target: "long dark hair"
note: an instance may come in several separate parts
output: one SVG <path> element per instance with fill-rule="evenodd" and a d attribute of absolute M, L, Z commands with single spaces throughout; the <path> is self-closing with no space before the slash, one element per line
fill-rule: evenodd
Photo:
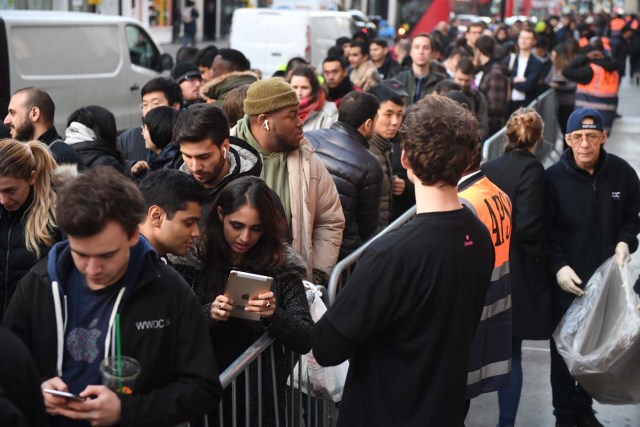
<path fill-rule="evenodd" d="M 231 267 L 231 250 L 224 236 L 223 223 L 223 218 L 246 205 L 254 207 L 258 212 L 260 216 L 262 235 L 258 241 L 247 253 L 242 264 L 234 267 L 247 272 L 260 272 L 280 266 L 284 261 L 284 255 L 287 232 L 287 221 L 277 206 L 276 195 L 266 184 L 262 179 L 255 177 L 241 177 L 226 185 L 214 201 L 213 208 L 207 221 L 201 247 L 204 263 L 203 273 L 205 278 L 204 291 L 206 297 L 210 298 L 224 293 L 228 273 Z M 222 220 L 218 213 L 219 207 L 222 214 Z"/>

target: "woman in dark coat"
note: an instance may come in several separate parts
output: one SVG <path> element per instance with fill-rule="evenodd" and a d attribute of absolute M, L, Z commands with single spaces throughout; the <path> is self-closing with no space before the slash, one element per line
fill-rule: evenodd
<path fill-rule="evenodd" d="M 512 222 L 513 230 L 510 249 L 510 271 L 512 288 L 513 338 L 512 365 L 512 387 L 499 391 L 500 417 L 499 426 L 514 426 L 522 385 L 521 344 L 524 339 L 544 340 L 549 338 L 551 330 L 550 313 L 550 291 L 546 274 L 547 250 L 546 185 L 544 168 L 534 156 L 533 151 L 542 138 L 543 130 L 543 123 L 539 114 L 531 108 L 520 108 L 514 112 L 508 120 L 506 134 L 508 141 L 504 155 L 483 165 L 482 170 L 488 178 L 506 192 L 512 202 Z"/>
<path fill-rule="evenodd" d="M 57 166 L 55 161 L 47 147 L 40 142 L 32 141 L 24 143 L 13 139 L 0 140 L 0 319 L 2 319 L 20 279 L 42 258 L 46 257 L 49 250 L 60 238 L 55 222 L 55 211 L 56 193 L 54 187 L 54 172 Z"/>
<path fill-rule="evenodd" d="M 200 296 L 204 312 L 210 320 L 210 329 L 220 373 L 266 331 L 274 338 L 276 385 L 278 394 L 280 420 L 284 419 L 286 381 L 291 369 L 291 352 L 305 354 L 310 351 L 313 325 L 302 281 L 306 276 L 306 265 L 298 255 L 286 245 L 288 230 L 286 219 L 279 208 L 275 195 L 259 177 L 241 177 L 229 183 L 214 201 L 214 207 L 208 220 L 201 247 L 203 264 L 202 277 L 194 284 L 195 291 Z M 231 269 L 273 277 L 274 281 L 270 291 L 251 298 L 247 304 L 248 311 L 260 314 L 260 320 L 254 321 L 230 317 L 234 302 L 224 293 Z M 263 395 L 262 417 L 264 425 L 275 425 L 275 415 L 272 396 L 271 362 L 268 358 L 263 365 L 262 385 Z M 256 374 L 252 372 L 250 390 L 253 402 L 257 401 Z M 257 421 L 257 408 L 252 404 L 251 416 L 252 424 Z"/>
<path fill-rule="evenodd" d="M 125 171 L 125 162 L 122 154 L 117 147 L 117 130 L 115 116 L 106 108 L 99 106 L 89 106 L 79 108 L 68 117 L 65 135 L 65 143 L 71 145 L 86 167 L 90 168 L 102 165 L 111 166 L 127 176 L 129 171 Z"/>

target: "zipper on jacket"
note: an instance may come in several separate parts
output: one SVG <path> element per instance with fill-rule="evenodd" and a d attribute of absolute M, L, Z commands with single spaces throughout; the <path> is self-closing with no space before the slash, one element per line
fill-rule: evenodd
<path fill-rule="evenodd" d="M 593 204 L 594 218 L 596 226 L 596 230 L 595 231 L 598 241 L 600 241 L 600 231 L 599 222 L 597 196 L 597 190 L 596 179 L 595 177 L 596 176 L 592 177 L 592 196 Z"/>
<path fill-rule="evenodd" d="M 4 290 L 3 313 L 6 313 L 8 307 L 9 297 L 9 261 L 11 245 L 11 238 L 13 223 L 11 220 L 7 237 L 7 248 L 5 264 L 5 271 Z"/>

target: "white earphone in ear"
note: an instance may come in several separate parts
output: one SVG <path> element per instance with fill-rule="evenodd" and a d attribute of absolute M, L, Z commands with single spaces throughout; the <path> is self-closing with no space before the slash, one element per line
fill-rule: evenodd
<path fill-rule="evenodd" d="M 222 154 L 223 158 L 226 158 L 227 156 L 227 149 L 225 148 L 222 149 Z"/>
<path fill-rule="evenodd" d="M 264 125 L 265 123 L 265 128 L 268 132 L 270 130 L 268 120 L 265 120 Z"/>

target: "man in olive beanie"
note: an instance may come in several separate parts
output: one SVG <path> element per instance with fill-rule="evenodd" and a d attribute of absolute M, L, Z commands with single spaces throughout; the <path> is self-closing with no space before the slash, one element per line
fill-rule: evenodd
<path fill-rule="evenodd" d="M 303 123 L 298 114 L 298 98 L 290 85 L 279 77 L 255 82 L 249 87 L 244 103 L 245 116 L 232 131 L 234 135 L 246 141 L 260 153 L 263 163 L 261 176 L 270 188 L 276 192 L 281 199 L 292 232 L 294 249 L 307 261 L 309 279 L 318 284 L 324 284 L 337 260 L 344 227 L 344 217 L 338 193 L 333 180 L 322 162 L 316 155 L 312 147 L 304 137 L 302 127 Z"/>

